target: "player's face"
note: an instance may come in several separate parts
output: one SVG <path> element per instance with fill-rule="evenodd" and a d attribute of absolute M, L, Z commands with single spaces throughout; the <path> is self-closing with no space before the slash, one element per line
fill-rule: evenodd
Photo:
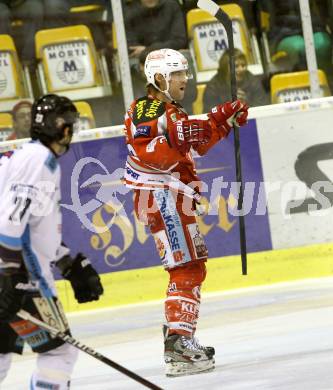
<path fill-rule="evenodd" d="M 16 133 L 21 137 L 29 137 L 30 135 L 31 115 L 31 108 L 26 106 L 22 106 L 17 112 L 15 116 L 14 123 Z"/>
<path fill-rule="evenodd" d="M 64 128 L 64 137 L 60 140 L 58 142 L 57 154 L 60 156 L 67 152 L 69 150 L 73 135 L 73 130 L 72 125 L 66 125 Z"/>
<path fill-rule="evenodd" d="M 79 116 L 77 113 L 69 112 L 60 117 L 56 118 L 56 125 L 59 129 L 63 129 L 63 137 L 58 143 L 59 147 L 56 154 L 61 155 L 68 151 L 72 140 L 73 134 L 78 132 L 79 128 Z"/>
<path fill-rule="evenodd" d="M 245 73 L 247 69 L 247 65 L 245 60 L 243 59 L 237 59 L 235 62 L 236 79 L 238 82 L 243 80 L 244 79 Z"/>
<path fill-rule="evenodd" d="M 187 83 L 189 76 L 186 70 L 174 72 L 170 74 L 169 87 L 169 93 L 172 98 L 176 101 L 182 101 L 184 97 Z"/>

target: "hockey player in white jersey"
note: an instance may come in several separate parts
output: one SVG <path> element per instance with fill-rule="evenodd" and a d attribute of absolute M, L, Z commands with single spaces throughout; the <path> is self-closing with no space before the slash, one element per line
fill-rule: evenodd
<path fill-rule="evenodd" d="M 103 289 L 98 275 L 84 255 L 78 254 L 74 259 L 70 257 L 68 249 L 62 244 L 60 202 L 60 169 L 57 158 L 68 151 L 78 116 L 77 110 L 71 101 L 65 97 L 54 95 L 47 95 L 35 102 L 32 109 L 31 142 L 25 144 L 10 156 L 3 157 L 0 161 L 0 384 L 5 377 L 10 366 L 12 352 L 22 353 L 23 343 L 27 342 L 38 355 L 36 368 L 32 375 L 30 389 L 39 389 L 60 390 L 69 389 L 72 370 L 77 358 L 77 350 L 70 345 L 50 336 L 47 332 L 24 320 L 17 317 L 16 313 L 22 308 L 62 331 L 69 332 L 68 325 L 56 292 L 52 269 L 56 265 L 64 277 L 70 281 L 78 302 L 86 302 L 99 299 Z"/>

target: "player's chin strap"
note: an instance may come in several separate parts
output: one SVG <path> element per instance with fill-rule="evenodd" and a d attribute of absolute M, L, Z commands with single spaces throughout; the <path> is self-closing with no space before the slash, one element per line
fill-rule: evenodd
<path fill-rule="evenodd" d="M 171 97 L 171 96 L 168 90 L 169 88 L 168 81 L 167 84 L 167 89 L 165 91 L 161 91 L 171 102 L 175 100 Z"/>
<path fill-rule="evenodd" d="M 166 89 L 164 90 L 160 89 L 155 82 L 154 86 L 157 88 L 157 89 L 167 97 L 171 102 L 175 100 L 171 97 L 171 96 L 169 92 L 169 80 L 166 78 L 164 78 L 166 83 Z"/>

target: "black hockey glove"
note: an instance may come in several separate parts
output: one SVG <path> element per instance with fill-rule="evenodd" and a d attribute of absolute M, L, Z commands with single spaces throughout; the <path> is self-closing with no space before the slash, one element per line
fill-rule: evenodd
<path fill-rule="evenodd" d="M 21 309 L 23 305 L 26 292 L 23 285 L 27 283 L 27 278 L 25 274 L 21 273 L 10 275 L 0 273 L 0 321 L 7 322 L 13 320 L 17 312 Z"/>
<path fill-rule="evenodd" d="M 80 303 L 90 302 L 91 301 L 98 300 L 99 296 L 103 294 L 103 287 L 100 281 L 99 276 L 93 267 L 88 259 L 80 253 L 70 262 L 68 262 L 68 266 L 62 270 L 62 274 L 65 279 L 69 280 L 72 286 L 76 300 Z M 68 258 L 70 256 L 65 256 Z"/>

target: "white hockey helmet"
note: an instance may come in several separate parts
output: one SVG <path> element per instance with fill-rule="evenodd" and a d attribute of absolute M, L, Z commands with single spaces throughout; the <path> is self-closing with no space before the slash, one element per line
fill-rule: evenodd
<path fill-rule="evenodd" d="M 181 71 L 186 71 L 187 78 L 191 78 L 191 75 L 189 71 L 188 62 L 186 58 L 183 54 L 178 51 L 171 49 L 161 49 L 150 52 L 147 56 L 145 61 L 144 70 L 147 80 L 148 84 L 152 84 L 156 88 L 162 92 L 168 95 L 169 83 L 171 77 L 171 73 Z M 158 73 L 162 75 L 166 81 L 167 85 L 166 91 L 161 91 L 159 87 L 156 84 L 155 79 L 155 75 Z"/>

